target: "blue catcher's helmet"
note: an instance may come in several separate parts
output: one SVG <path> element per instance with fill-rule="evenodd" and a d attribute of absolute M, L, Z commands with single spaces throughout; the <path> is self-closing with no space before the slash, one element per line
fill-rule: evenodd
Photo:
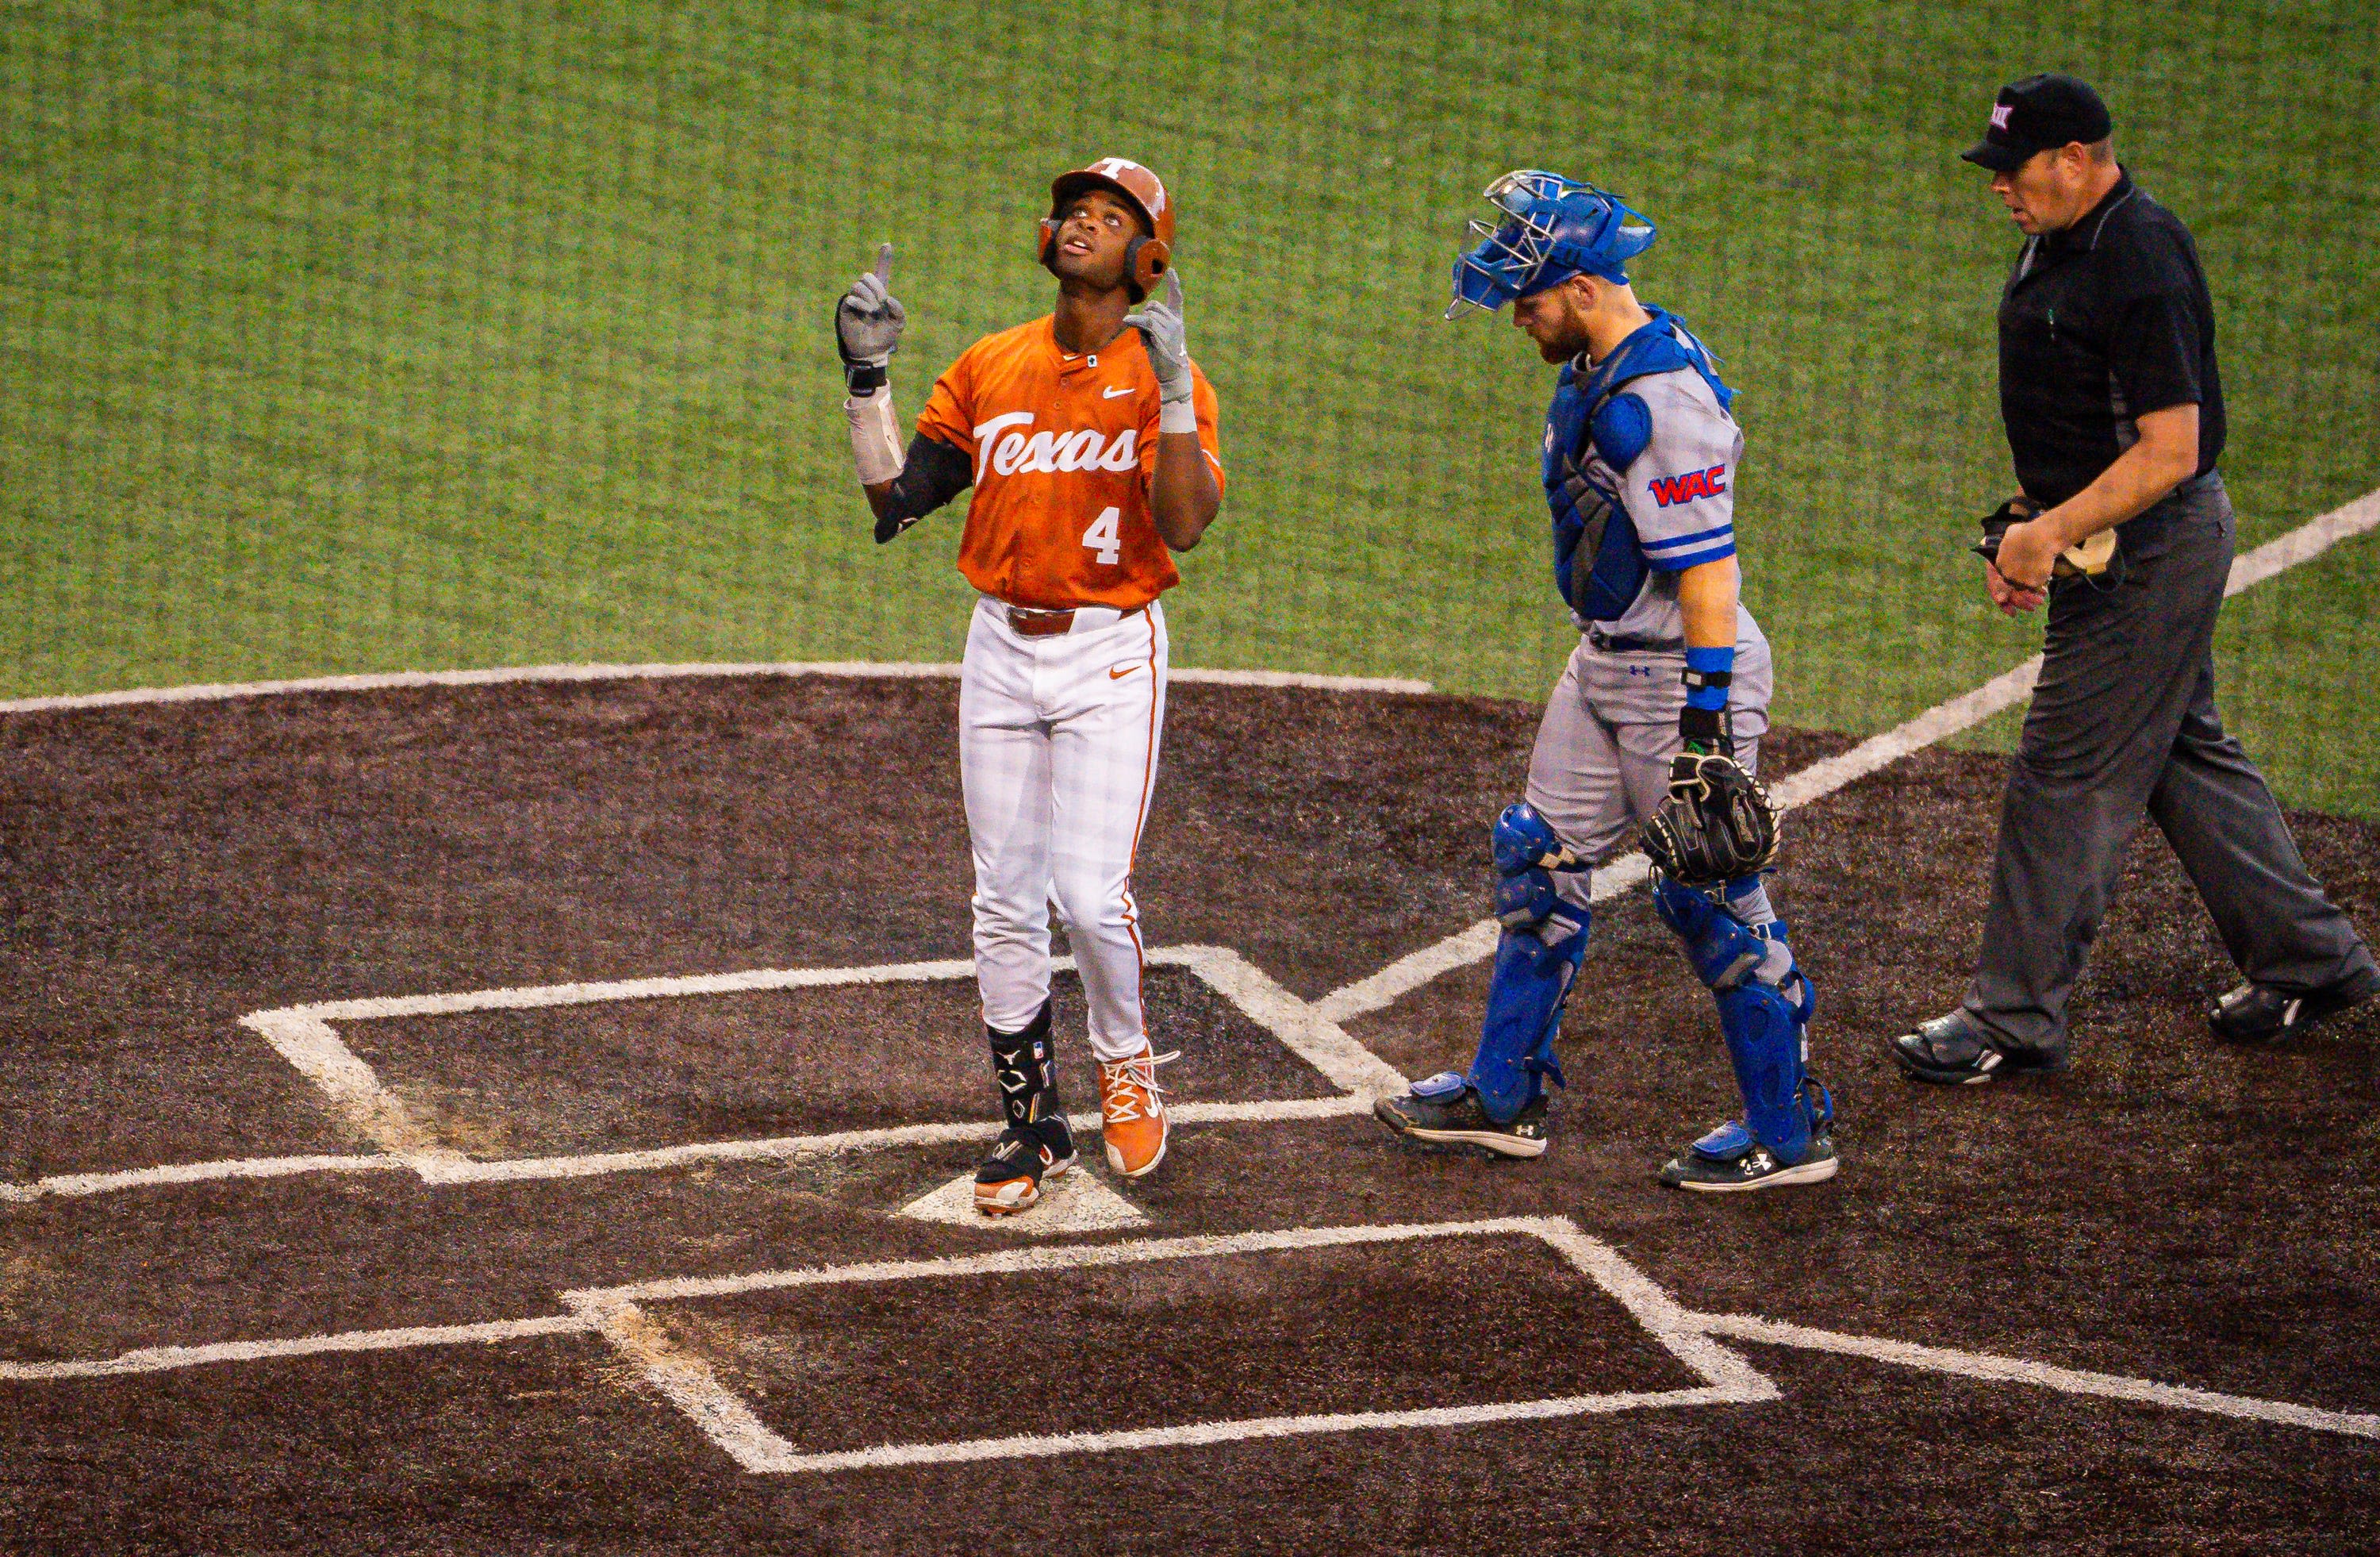
<path fill-rule="evenodd" d="M 1453 270 L 1453 298 L 1443 317 L 1451 320 L 1473 309 L 1496 310 L 1516 298 L 1533 296 L 1577 274 L 1589 274 L 1626 284 L 1625 262 L 1650 248 L 1657 235 L 1654 224 L 1609 191 L 1540 170 L 1522 169 L 1501 176 L 1483 192 L 1503 216 L 1495 225 L 1475 218 L 1466 226 L 1475 246 L 1458 254 Z"/>

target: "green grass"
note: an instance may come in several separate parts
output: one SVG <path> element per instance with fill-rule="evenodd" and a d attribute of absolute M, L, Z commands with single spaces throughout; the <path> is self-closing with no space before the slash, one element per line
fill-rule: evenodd
<path fill-rule="evenodd" d="M 914 323 L 895 371 L 904 412 L 969 339 L 1048 307 L 1026 237 L 1053 170 L 1111 150 L 1158 165 L 1180 199 L 1193 346 L 1223 395 L 1230 501 L 1170 605 L 1181 663 L 1417 675 L 1452 687 L 1536 698 L 1573 639 L 1550 594 L 1531 459 L 1548 374 L 1499 319 L 1438 323 L 1452 239 L 1488 177 L 1513 164 L 1554 165 L 1622 189 L 1663 225 L 1641 287 L 1690 318 L 1725 358 L 1752 446 L 1739 485 L 1750 599 L 1779 647 L 1782 721 L 1876 730 L 2015 663 L 2038 635 L 1987 610 L 1960 542 L 2010 483 L 1996 416 L 1991 310 L 2012 241 L 1974 172 L 1955 161 L 1997 83 L 2029 67 L 2078 68 L 2108 91 L 2127 160 L 2196 230 L 2217 293 L 2234 432 L 2227 467 L 2251 542 L 2379 484 L 2379 35 L 2367 4 L 1896 4 L 1111 6 L 631 5 L 16 5 L 0 21 L 0 691 L 30 693 L 206 679 L 578 659 L 955 658 L 964 617 L 953 515 L 877 550 L 852 487 L 827 322 L 833 298 L 889 236 Z M 2380 658 L 2380 539 L 2367 537 L 2234 604 L 2221 644 L 2228 710 L 2290 802 L 2380 816 L 2380 745 L 2361 680 Z"/>

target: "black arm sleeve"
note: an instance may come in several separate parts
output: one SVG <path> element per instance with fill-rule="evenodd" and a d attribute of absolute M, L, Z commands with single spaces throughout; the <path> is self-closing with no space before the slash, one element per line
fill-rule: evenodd
<path fill-rule="evenodd" d="M 885 510 L 878 518 L 874 536 L 879 543 L 885 542 L 970 486 L 973 479 L 972 461 L 962 452 L 921 433 L 912 438 L 901 474 L 894 479 Z"/>

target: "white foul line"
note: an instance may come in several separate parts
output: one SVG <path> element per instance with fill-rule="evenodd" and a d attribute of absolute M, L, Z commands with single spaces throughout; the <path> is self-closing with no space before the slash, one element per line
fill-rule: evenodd
<path fill-rule="evenodd" d="M 1184 948 L 1192 955 L 1184 958 L 1200 977 L 1342 1091 L 1362 1096 L 1394 1096 L 1405 1090 L 1408 1078 L 1340 1028 L 1330 1016 L 1294 995 L 1232 950 L 1220 947 Z"/>
<path fill-rule="evenodd" d="M 2227 585 L 2226 597 L 2234 595 L 2314 557 L 2345 540 L 2380 528 L 2380 490 L 2376 490 L 2311 520 L 2233 560 Z"/>
<path fill-rule="evenodd" d="M 1313 1009 L 1324 1018 L 1340 1023 L 1383 1008 L 1443 975 L 1491 956 L 1500 942 L 1501 927 L 1495 918 L 1482 918 L 1462 931 L 1401 957 L 1370 975 L 1331 991 L 1314 1003 Z"/>
<path fill-rule="evenodd" d="M 1802 807 L 2022 702 L 2034 690 L 2045 658 L 2038 653 L 2008 671 L 1892 728 L 1786 777 L 1769 787 L 1781 807 Z M 1499 935 L 1497 922 L 1488 918 L 1315 1001 L 1316 1014 L 1340 1023 L 1383 1008 L 1444 974 L 1493 955 Z M 2233 559 L 2225 595 L 2235 595 L 2323 553 L 2341 541 L 2380 528 L 2380 488 Z M 1629 854 L 1597 869 L 1592 896 L 1597 903 L 1645 879 L 1649 865 L 1643 854 Z"/>
<path fill-rule="evenodd" d="M 339 1332 L 284 1339 L 141 1348 L 107 1359 L 41 1362 L 0 1361 L 0 1381 L 58 1381 L 166 1371 L 213 1364 L 264 1361 L 319 1355 L 504 1342 L 544 1335 L 584 1332 L 592 1328 L 590 1320 L 574 1313 L 528 1319 L 454 1325 Z"/>
<path fill-rule="evenodd" d="M 1988 1381 L 2027 1384 L 2075 1395 L 2102 1397 L 2371 1438 L 2380 1438 L 2380 1415 L 2327 1410 L 2102 1373 L 2064 1368 L 2020 1359 L 1828 1332 L 1747 1316 L 1694 1314 L 1687 1321 L 1707 1333 L 1759 1344 L 1797 1347 Z"/>
<path fill-rule="evenodd" d="M 379 1154 L 354 1156 L 324 1155 L 212 1161 L 119 1171 L 54 1175 L 26 1185 L 0 1184 L 0 1201 L 32 1202 L 47 1197 L 81 1198 L 138 1188 L 252 1178 L 271 1178 L 317 1173 L 416 1171 L 417 1163 L 405 1158 Z"/>
<path fill-rule="evenodd" d="M 1312 1004 L 1311 1009 L 1319 1017 L 1337 1024 L 1383 1008 L 1444 974 L 1492 956 L 1500 939 L 1500 926 L 1495 918 L 1482 918 L 1456 934 L 1404 956 L 1371 975 L 1333 991 Z M 1640 852 L 1614 858 L 1594 870 L 1589 901 L 1600 904 L 1646 882 L 1650 872 L 1649 859 Z"/>
<path fill-rule="evenodd" d="M 372 673 L 236 683 L 212 683 L 0 700 L 0 715 L 139 705 L 216 701 L 285 695 L 539 683 L 592 683 L 710 677 L 783 677 L 955 678 L 962 667 L 953 663 L 863 662 L 684 663 L 552 664 L 429 672 Z M 1206 670 L 1176 667 L 1167 673 L 1171 682 L 1427 695 L 1432 684 L 1408 678 L 1352 676 L 1258 670 Z"/>

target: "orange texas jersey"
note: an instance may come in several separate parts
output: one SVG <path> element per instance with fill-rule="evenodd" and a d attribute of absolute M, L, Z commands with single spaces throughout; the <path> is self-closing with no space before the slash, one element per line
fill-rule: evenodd
<path fill-rule="evenodd" d="M 1148 494 L 1159 449 L 1159 386 L 1138 332 L 1128 329 L 1096 352 L 1068 355 L 1058 347 L 1050 316 L 978 340 L 937 380 L 917 429 L 973 460 L 974 487 L 957 559 L 960 569 L 976 590 L 1013 604 L 1044 608 L 1102 605 L 1129 609 L 1145 604 L 1180 580 L 1171 554 L 1153 527 Z M 1215 393 L 1194 363 L 1194 395 L 1198 438 L 1221 483 Z"/>

